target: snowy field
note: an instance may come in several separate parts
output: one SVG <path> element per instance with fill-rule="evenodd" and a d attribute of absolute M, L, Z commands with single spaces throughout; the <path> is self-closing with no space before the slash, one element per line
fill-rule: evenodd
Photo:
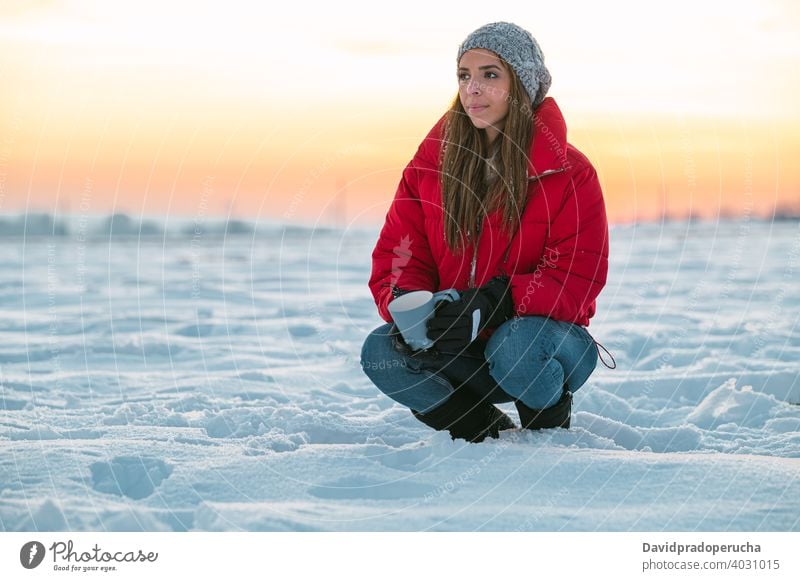
<path fill-rule="evenodd" d="M 501 439 L 473 445 L 430 430 L 374 388 L 359 368 L 359 350 L 365 335 L 380 323 L 366 284 L 376 232 L 264 228 L 227 237 L 207 234 L 136 237 L 6 236 L 0 248 L 0 531 L 233 530 L 260 531 L 481 530 L 526 531 L 800 531 L 800 229 L 798 222 L 743 222 L 650 224 L 613 227 L 610 277 L 589 331 L 616 356 L 617 370 L 600 367 L 575 397 L 572 429 L 503 433 Z M 513 404 L 502 406 L 516 420 Z"/>

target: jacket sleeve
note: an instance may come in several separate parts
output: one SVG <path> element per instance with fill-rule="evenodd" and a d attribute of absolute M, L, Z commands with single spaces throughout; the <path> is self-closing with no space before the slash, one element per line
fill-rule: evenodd
<path fill-rule="evenodd" d="M 423 290 L 436 291 L 438 287 L 438 270 L 433 259 L 424 227 L 424 217 L 419 194 L 420 173 L 426 171 L 435 171 L 419 163 L 419 150 L 417 156 L 408 164 L 404 170 L 393 201 L 388 211 L 384 225 L 372 254 L 372 269 L 369 286 L 381 317 L 389 323 L 392 319 L 387 307 L 393 296 L 392 291 L 396 287 L 406 290 Z"/>
<path fill-rule="evenodd" d="M 551 223 L 543 255 L 534 273 L 514 274 L 510 281 L 515 308 L 518 315 L 542 315 L 558 320 L 587 324 L 595 310 L 595 300 L 606 283 L 608 267 L 608 225 L 601 187 L 594 168 L 590 164 L 578 170 L 568 185 L 562 205 Z"/>

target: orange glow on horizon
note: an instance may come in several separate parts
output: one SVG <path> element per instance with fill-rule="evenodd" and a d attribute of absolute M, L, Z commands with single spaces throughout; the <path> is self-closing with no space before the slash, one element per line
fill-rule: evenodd
<path fill-rule="evenodd" d="M 455 94 L 454 49 L 468 31 L 483 23 L 435 7 L 428 23 L 398 15 L 403 34 L 376 18 L 374 30 L 359 24 L 333 31 L 324 25 L 326 6 L 312 23 L 298 10 L 295 20 L 274 21 L 264 8 L 211 3 L 194 10 L 172 5 L 154 24 L 147 6 L 130 5 L 121 17 L 102 3 L 87 2 L 0 8 L 0 76 L 7 88 L 0 97 L 0 211 L 76 212 L 80 207 L 94 213 L 213 215 L 312 222 L 381 223 L 403 168 Z M 612 222 L 662 216 L 768 214 L 777 206 L 800 210 L 800 112 L 796 109 L 800 47 L 795 35 L 798 10 L 791 2 L 749 2 L 733 11 L 703 5 L 695 23 L 663 15 L 666 36 L 627 27 L 614 16 L 642 9 L 620 1 L 604 9 L 580 3 L 590 24 L 558 25 L 574 6 L 544 8 L 535 17 L 512 5 L 499 7 L 498 19 L 549 23 L 537 34 L 555 80 L 551 92 L 565 114 L 571 142 L 587 155 L 599 172 Z M 703 14 L 719 16 L 717 28 L 703 25 Z M 592 15 L 609 20 L 600 27 Z M 115 25 L 125 15 L 127 27 Z"/>

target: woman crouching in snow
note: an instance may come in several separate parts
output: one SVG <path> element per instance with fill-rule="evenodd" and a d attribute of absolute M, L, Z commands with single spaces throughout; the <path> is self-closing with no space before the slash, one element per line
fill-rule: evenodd
<path fill-rule="evenodd" d="M 587 381 L 597 362 L 598 350 L 586 327 L 595 312 L 595 300 L 606 283 L 608 256 L 608 228 L 602 192 L 595 170 L 587 158 L 566 141 L 566 124 L 554 99 L 545 96 L 552 81 L 539 47 L 529 32 L 511 23 L 497 22 L 476 29 L 459 47 L 457 63 L 458 97 L 425 138 L 404 171 L 375 248 L 369 285 L 382 318 L 392 324 L 388 304 L 408 291 L 457 289 L 459 300 L 438 303 L 434 314 L 427 322 L 427 337 L 435 343 L 431 349 L 412 351 L 393 324 L 382 325 L 367 337 L 361 353 L 363 370 L 382 392 L 411 410 L 416 418 L 436 430 L 449 430 L 452 437 L 477 442 L 517 426 L 494 403 L 515 402 L 523 429 L 569 428 L 572 394 Z"/>

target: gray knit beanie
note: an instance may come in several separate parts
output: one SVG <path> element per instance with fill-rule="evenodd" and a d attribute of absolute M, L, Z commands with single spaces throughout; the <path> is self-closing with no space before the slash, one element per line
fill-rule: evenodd
<path fill-rule="evenodd" d="M 512 23 L 504 22 L 494 22 L 483 26 L 471 33 L 459 46 L 457 64 L 467 50 L 478 48 L 487 49 L 495 53 L 512 67 L 520 79 L 530 98 L 533 108 L 537 107 L 544 99 L 551 84 L 551 76 L 544 63 L 544 58 L 538 43 L 528 31 Z"/>

